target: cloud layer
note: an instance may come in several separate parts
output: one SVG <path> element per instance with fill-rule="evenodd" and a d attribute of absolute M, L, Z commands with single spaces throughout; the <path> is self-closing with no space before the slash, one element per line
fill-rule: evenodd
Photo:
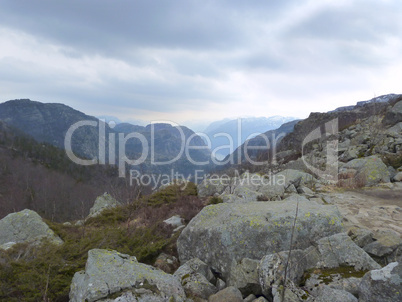
<path fill-rule="evenodd" d="M 115 115 L 121 118 L 167 119 L 179 122 L 200 119 L 208 120 L 247 115 L 262 116 L 282 115 L 305 117 L 312 111 L 325 111 L 388 93 L 400 93 L 400 79 L 402 75 L 402 3 L 396 0 L 282 1 L 200 1 L 190 0 L 172 1 L 86 0 L 58 1 L 46 0 L 38 1 L 3 1 L 0 16 L 0 101 L 25 97 L 44 102 L 62 102 L 90 114 L 99 115 L 104 114 Z"/>

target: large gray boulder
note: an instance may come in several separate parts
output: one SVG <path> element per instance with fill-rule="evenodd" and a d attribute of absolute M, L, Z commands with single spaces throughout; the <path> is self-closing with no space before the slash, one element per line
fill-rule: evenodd
<path fill-rule="evenodd" d="M 173 298 L 176 301 L 184 301 L 185 297 L 184 291 L 180 283 L 175 277 L 153 267 L 145 264 L 139 263 L 135 257 L 119 253 L 115 251 L 98 249 L 93 249 L 88 252 L 88 259 L 86 264 L 85 271 L 81 271 L 76 273 L 73 278 L 70 290 L 70 302 L 97 301 L 122 291 L 130 292 L 134 297 L 141 297 L 138 301 L 168 301 Z M 150 298 L 148 300 L 144 297 Z"/>
<path fill-rule="evenodd" d="M 300 249 L 306 248 L 319 239 L 343 231 L 342 218 L 336 206 L 321 205 L 311 202 L 302 196 L 293 196 L 282 201 L 264 202 L 255 202 L 231 204 L 223 203 L 205 207 L 197 216 L 193 218 L 178 238 L 177 245 L 180 261 L 183 262 L 196 257 L 208 264 L 212 269 L 220 273 L 226 278 L 229 273 L 232 260 L 239 261 L 244 258 L 260 260 L 265 255 L 289 249 L 292 226 L 295 217 L 297 204 L 299 205 L 297 221 L 294 234 L 293 247 Z"/>
<path fill-rule="evenodd" d="M 340 182 L 348 185 L 355 186 L 371 186 L 377 184 L 381 182 L 390 182 L 390 174 L 387 167 L 380 158 L 374 155 L 368 157 L 355 159 L 350 161 L 343 166 L 340 170 Z"/>
<path fill-rule="evenodd" d="M 374 301 L 389 302 L 402 301 L 402 266 L 399 262 L 394 262 L 389 264 L 385 267 L 381 269 L 377 270 L 373 270 L 365 274 L 360 284 L 359 289 L 359 302 L 369 302 Z"/>
<path fill-rule="evenodd" d="M 87 218 L 95 217 L 101 214 L 105 209 L 109 209 L 114 208 L 121 205 L 121 203 L 115 199 L 109 194 L 105 192 L 103 195 L 97 197 L 92 208 L 91 207 L 90 212 Z"/>
<path fill-rule="evenodd" d="M 49 227 L 36 212 L 26 209 L 16 213 L 12 213 L 0 220 L 0 249 L 7 249 L 18 243 L 33 243 L 41 241 L 43 239 L 47 239 L 52 243 L 58 245 L 64 243 Z"/>
<path fill-rule="evenodd" d="M 373 260 L 363 249 L 356 245 L 346 233 L 340 233 L 318 240 L 318 249 L 321 256 L 321 260 L 318 267 L 333 268 L 343 266 L 353 266 L 357 271 L 366 270 L 377 269 L 381 267 L 378 263 Z"/>

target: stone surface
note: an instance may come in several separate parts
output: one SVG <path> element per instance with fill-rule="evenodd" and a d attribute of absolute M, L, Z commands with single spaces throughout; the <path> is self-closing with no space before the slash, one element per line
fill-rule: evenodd
<path fill-rule="evenodd" d="M 284 279 L 285 273 L 285 269 L 288 257 L 289 251 L 267 255 L 262 258 L 259 264 L 259 279 L 262 289 L 262 293 L 266 296 L 270 296 L 273 289 L 278 287 Z M 301 280 L 305 271 L 315 266 L 320 259 L 317 251 L 313 246 L 305 250 L 292 250 L 288 265 L 287 274 L 287 280 L 297 285 Z"/>
<path fill-rule="evenodd" d="M 349 237 L 360 247 L 362 248 L 373 241 L 373 232 L 369 230 L 364 228 L 360 228 L 354 227 L 355 228 L 351 228 L 348 232 Z"/>
<path fill-rule="evenodd" d="M 87 218 L 95 217 L 99 215 L 100 213 L 106 209 L 108 209 L 116 207 L 122 204 L 120 204 L 120 203 L 109 194 L 105 192 L 103 195 L 97 197 L 92 208 L 91 207 L 90 212 Z"/>
<path fill-rule="evenodd" d="M 378 230 L 373 236 L 376 241 L 370 243 L 364 246 L 364 250 L 369 254 L 378 257 L 383 257 L 392 254 L 397 248 L 402 249 L 402 239 L 400 234 L 392 230 Z"/>
<path fill-rule="evenodd" d="M 292 184 L 294 184 L 296 188 L 300 186 L 301 185 L 305 186 L 310 187 L 317 181 L 311 174 L 303 172 L 298 170 L 291 169 L 287 169 L 275 174 L 275 179 L 276 177 L 277 181 L 284 179 L 285 184 L 285 188 Z"/>
<path fill-rule="evenodd" d="M 402 172 L 400 172 L 396 173 L 393 177 L 393 180 L 398 182 L 402 182 Z"/>
<path fill-rule="evenodd" d="M 365 274 L 359 287 L 359 302 L 370 302 L 374 301 L 389 302 L 402 301 L 402 266 L 399 262 L 394 262 L 389 264 L 385 267 L 381 269 L 377 270 L 373 270 Z"/>
<path fill-rule="evenodd" d="M 173 227 L 173 228 L 177 228 L 182 226 L 183 224 L 184 226 L 184 219 L 177 215 L 171 217 L 170 218 L 163 221 L 166 224 Z"/>
<path fill-rule="evenodd" d="M 259 280 L 258 269 L 259 261 L 251 259 L 245 258 L 240 261 L 241 262 L 233 261 L 232 263 L 229 276 L 227 282 L 228 286 L 233 286 L 237 288 L 242 292 L 243 296 L 254 294 L 258 295 L 261 294 L 261 288 Z"/>
<path fill-rule="evenodd" d="M 321 255 L 321 260 L 319 264 L 320 267 L 332 268 L 342 266 L 353 266 L 357 270 L 368 270 L 380 268 L 381 266 L 372 259 L 363 249 L 356 245 L 346 233 L 340 233 L 318 240 L 318 249 Z"/>
<path fill-rule="evenodd" d="M 193 258 L 180 267 L 174 274 L 174 275 L 179 281 L 182 285 L 187 295 L 191 297 L 195 297 L 199 298 L 206 299 L 213 294 L 217 292 L 217 287 L 210 282 L 215 282 L 215 278 L 213 274 L 206 264 L 197 258 Z"/>
<path fill-rule="evenodd" d="M 291 231 L 296 211 L 296 207 L 299 202 L 298 216 L 293 243 L 294 248 L 303 249 L 308 247 L 318 239 L 343 231 L 340 212 L 333 206 L 315 204 L 300 196 L 293 196 L 282 201 L 266 202 L 250 202 L 246 204 L 220 204 L 207 206 L 195 217 L 190 222 L 182 232 L 177 242 L 179 257 L 181 262 L 197 257 L 206 263 L 215 271 L 220 273 L 226 278 L 230 271 L 232 260 L 239 261 L 244 258 L 259 260 L 265 255 L 289 249 Z"/>
<path fill-rule="evenodd" d="M 341 302 L 358 302 L 358 300 L 355 296 L 348 292 L 343 290 L 335 289 L 325 285 L 320 285 L 314 292 L 315 299 L 314 302 L 334 302 L 338 301 Z"/>
<path fill-rule="evenodd" d="M 228 287 L 224 289 L 213 295 L 209 297 L 208 302 L 243 302 L 243 298 L 241 293 L 237 288 L 233 287 Z"/>
<path fill-rule="evenodd" d="M 12 213 L 0 220 L 0 249 L 7 249 L 18 243 L 32 243 L 37 242 L 43 239 L 46 239 L 57 245 L 64 243 L 49 227 L 36 212 L 26 209 L 16 213 Z"/>
<path fill-rule="evenodd" d="M 175 277 L 155 268 L 138 262 L 135 257 L 108 250 L 94 249 L 88 252 L 88 259 L 86 264 L 85 271 L 77 272 L 73 278 L 70 290 L 70 302 L 79 302 L 86 301 L 90 302 L 99 300 L 124 290 L 130 291 L 136 296 L 143 296 L 141 301 L 144 301 L 144 296 L 154 296 L 157 301 L 167 301 L 172 297 L 178 301 L 184 301 L 185 297 L 184 291 L 180 283 Z"/>
<path fill-rule="evenodd" d="M 225 189 L 230 182 L 230 181 L 226 179 L 222 180 L 223 179 L 205 179 L 197 186 L 198 196 L 201 197 L 205 197 L 212 196 L 217 193 L 218 194 L 219 194 L 223 193 Z"/>
<path fill-rule="evenodd" d="M 371 186 L 377 184 L 381 182 L 390 182 L 390 177 L 388 169 L 386 165 L 382 161 L 379 157 L 375 156 L 370 156 L 368 157 L 355 159 L 350 161 L 343 166 L 340 170 L 340 182 L 350 181 L 350 185 L 361 186 Z"/>

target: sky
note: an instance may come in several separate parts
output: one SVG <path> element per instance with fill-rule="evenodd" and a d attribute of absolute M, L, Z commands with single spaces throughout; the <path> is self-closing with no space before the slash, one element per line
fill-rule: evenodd
<path fill-rule="evenodd" d="M 323 112 L 385 94 L 402 92 L 402 0 L 318 0 L 314 1 L 296 0 L 271 1 L 241 0 L 176 0 L 172 1 L 98 0 L 38 1 L 0 0 L 0 102 L 22 98 L 45 102 L 63 103 L 91 115 L 111 115 L 123 120 L 167 120 L 182 124 L 218 120 L 228 117 L 281 115 L 305 118 L 312 112 Z"/>

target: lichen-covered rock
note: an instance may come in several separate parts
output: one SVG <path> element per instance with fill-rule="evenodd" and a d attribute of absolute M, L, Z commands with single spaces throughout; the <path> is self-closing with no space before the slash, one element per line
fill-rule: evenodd
<path fill-rule="evenodd" d="M 121 205 L 122 204 L 115 199 L 109 194 L 105 192 L 103 195 L 97 197 L 92 208 L 91 207 L 90 212 L 87 218 L 95 217 L 99 215 L 100 213 L 106 209 L 108 209 L 116 207 Z"/>
<path fill-rule="evenodd" d="M 209 297 L 208 302 L 243 302 L 243 298 L 241 293 L 237 288 L 233 287 L 228 287 L 224 289 L 213 295 Z"/>
<path fill-rule="evenodd" d="M 178 239 L 177 244 L 180 262 L 184 262 L 195 257 L 199 258 L 210 266 L 214 270 L 221 273 L 226 278 L 229 273 L 232 260 L 239 261 L 244 258 L 260 260 L 265 255 L 289 249 L 291 232 L 297 204 L 299 204 L 297 221 L 294 236 L 293 247 L 301 249 L 309 247 L 312 243 L 319 239 L 342 231 L 342 218 L 338 210 L 335 206 L 320 205 L 313 203 L 301 196 L 294 196 L 283 201 L 265 202 L 251 202 L 244 204 L 230 204 L 224 203 L 207 206 L 195 217 L 191 220 Z"/>
<path fill-rule="evenodd" d="M 146 300 L 149 301 L 168 301 L 173 298 L 177 301 L 184 301 L 185 297 L 184 291 L 180 283 L 175 277 L 155 268 L 138 262 L 135 257 L 108 250 L 96 249 L 88 251 L 88 259 L 86 264 L 85 271 L 77 272 L 73 278 L 70 290 L 70 302 L 79 302 L 86 301 L 91 302 L 106 298 L 110 295 L 115 294 L 121 291 L 129 291 L 137 297 L 142 297 L 140 301 L 144 301 L 145 297 L 153 297 L 154 300 Z"/>
<path fill-rule="evenodd" d="M 262 258 L 259 264 L 259 281 L 262 288 L 262 293 L 267 297 L 272 295 L 272 289 L 280 286 L 284 279 L 285 275 L 285 269 L 289 253 L 289 251 L 281 252 L 280 253 L 267 255 Z M 295 284 L 299 284 L 303 276 L 304 272 L 313 267 L 314 267 L 319 260 L 319 256 L 318 252 L 315 248 L 311 247 L 305 250 L 293 250 L 290 255 L 291 255 L 288 263 L 287 276 L 287 280 Z"/>
<path fill-rule="evenodd" d="M 188 296 L 206 299 L 213 294 L 217 292 L 217 287 L 210 282 L 215 282 L 215 277 L 207 265 L 203 262 L 197 258 L 193 258 L 178 268 L 174 275 L 179 281 L 182 285 L 185 291 Z"/>
<path fill-rule="evenodd" d="M 7 249 L 18 243 L 26 243 L 24 242 L 32 243 L 37 242 L 43 239 L 47 239 L 54 244 L 58 245 L 64 243 L 49 227 L 36 212 L 26 209 L 16 213 L 12 213 L 0 220 L 0 249 Z"/>
<path fill-rule="evenodd" d="M 259 280 L 258 269 L 259 261 L 251 259 L 245 258 L 240 261 L 241 262 L 233 261 L 232 263 L 229 276 L 227 282 L 229 286 L 233 286 L 237 288 L 242 292 L 243 296 L 254 294 L 258 295 L 261 294 L 261 288 Z"/>
<path fill-rule="evenodd" d="M 346 233 L 340 233 L 318 240 L 318 249 L 321 255 L 321 260 L 319 264 L 320 267 L 332 268 L 342 266 L 353 266 L 357 270 L 368 270 L 380 268 L 381 266 L 372 259 L 363 249 L 356 245 Z"/>
<path fill-rule="evenodd" d="M 198 195 L 200 197 L 205 197 L 212 196 L 215 194 L 219 194 L 223 193 L 227 186 L 230 182 L 229 178 L 225 179 L 215 178 L 207 178 L 202 181 L 197 187 Z"/>
<path fill-rule="evenodd" d="M 380 230 L 375 233 L 374 237 L 375 241 L 365 245 L 363 249 L 369 254 L 378 257 L 383 257 L 391 255 L 394 251 L 398 249 L 402 251 L 402 240 L 400 234 L 392 230 Z"/>
<path fill-rule="evenodd" d="M 359 302 L 370 302 L 374 301 L 389 302 L 402 301 L 402 266 L 399 262 L 394 262 L 389 264 L 385 267 L 381 269 L 377 270 L 373 270 L 365 274 L 360 284 L 359 289 Z"/>
<path fill-rule="evenodd" d="M 355 186 L 371 186 L 377 184 L 381 182 L 390 182 L 390 174 L 386 165 L 382 161 L 379 157 L 375 156 L 370 156 L 368 157 L 355 159 L 350 161 L 343 166 L 340 170 L 340 182 L 343 183 Z"/>

